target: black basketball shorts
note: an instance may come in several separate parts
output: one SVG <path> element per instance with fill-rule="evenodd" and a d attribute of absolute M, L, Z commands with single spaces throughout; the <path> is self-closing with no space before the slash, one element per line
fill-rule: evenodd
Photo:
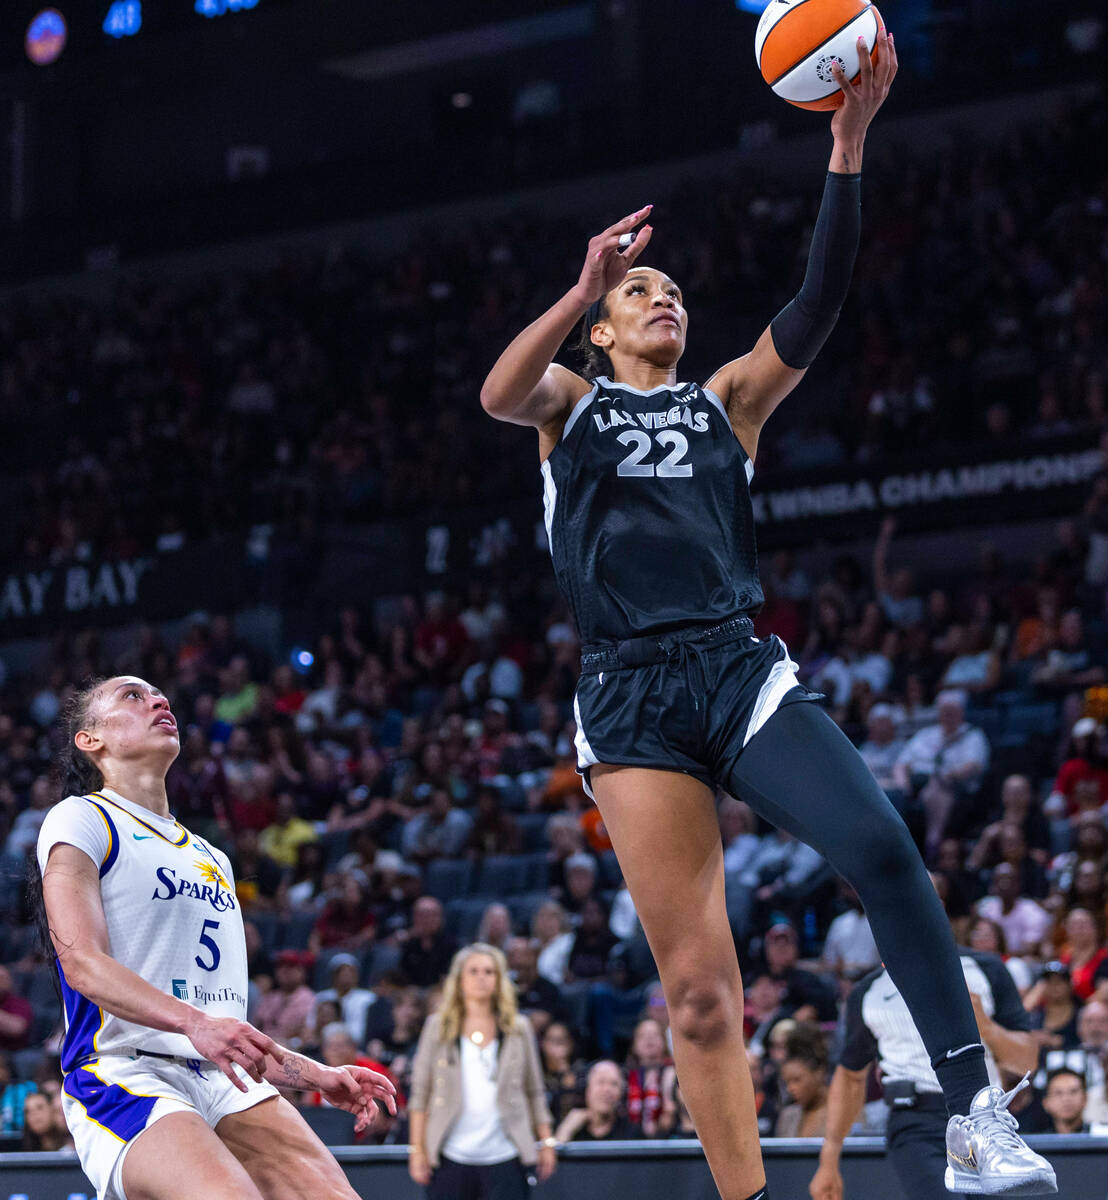
<path fill-rule="evenodd" d="M 685 772 L 714 789 L 724 769 L 777 710 L 787 704 L 824 698 L 800 684 L 785 645 L 776 635 L 764 640 L 754 636 L 749 618 L 736 618 L 721 625 L 585 648 L 575 700 L 577 767 L 591 798 L 590 767 L 602 763 Z"/>

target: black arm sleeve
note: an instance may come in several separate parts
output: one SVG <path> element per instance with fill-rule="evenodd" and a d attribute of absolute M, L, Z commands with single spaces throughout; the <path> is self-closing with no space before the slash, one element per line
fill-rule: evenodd
<path fill-rule="evenodd" d="M 1000 957 L 990 953 L 975 951 L 967 951 L 959 947 L 959 953 L 963 955 L 968 953 L 975 961 L 988 981 L 993 994 L 994 1010 L 993 1018 L 1001 1027 L 1011 1031 L 1024 1032 L 1031 1030 L 1031 1016 L 1024 1007 L 1017 988 L 1009 971 Z"/>
<path fill-rule="evenodd" d="M 878 1041 L 863 1020 L 862 1011 L 863 1001 L 868 990 L 882 973 L 882 968 L 867 975 L 855 985 L 849 994 L 843 1016 L 843 1037 L 839 1064 L 848 1070 L 859 1071 L 869 1066 L 878 1056 Z"/>
<path fill-rule="evenodd" d="M 828 172 L 822 201 L 812 238 L 805 278 L 799 293 L 771 322 L 771 334 L 776 352 L 785 364 L 796 369 L 806 369 L 815 358 L 834 326 L 847 294 L 860 239 L 861 205 L 860 175 Z"/>

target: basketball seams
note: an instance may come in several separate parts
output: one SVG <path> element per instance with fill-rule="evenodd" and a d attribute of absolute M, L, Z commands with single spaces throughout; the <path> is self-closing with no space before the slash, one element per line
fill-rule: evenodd
<path fill-rule="evenodd" d="M 797 2 L 783 12 L 765 29 L 764 33 L 759 29 L 756 33 L 755 51 L 756 61 L 760 70 L 762 54 L 765 44 L 774 30 L 788 17 L 809 2 L 809 0 L 797 0 Z"/>
<path fill-rule="evenodd" d="M 874 7 L 874 3 L 868 3 L 865 8 L 858 11 L 823 39 L 821 46 L 831 41 L 859 19 L 872 11 Z M 771 87 L 774 87 L 792 71 L 805 61 L 814 51 L 810 49 L 785 70 L 780 72 L 775 78 L 769 81 Z"/>
<path fill-rule="evenodd" d="M 808 45 L 803 52 L 782 69 L 778 69 L 772 78 L 766 76 L 763 68 L 763 76 L 772 88 L 777 86 L 787 75 L 798 67 L 818 49 L 830 42 L 859 19 L 874 11 L 875 5 L 872 1 L 855 10 L 849 18 L 820 38 L 818 46 Z M 801 0 L 801 4 L 790 10 L 772 27 L 770 33 L 778 30 L 789 16 L 800 9 L 807 0 Z M 764 57 L 765 45 L 763 43 L 761 59 Z M 765 41 L 769 42 L 769 33 Z M 779 54 L 771 57 L 779 58 Z M 876 13 L 874 19 L 876 23 Z"/>

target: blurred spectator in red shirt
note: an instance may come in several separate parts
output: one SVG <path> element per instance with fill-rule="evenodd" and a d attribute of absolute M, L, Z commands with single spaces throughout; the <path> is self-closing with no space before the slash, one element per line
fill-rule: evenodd
<path fill-rule="evenodd" d="M 33 1020 L 33 1010 L 28 1000 L 14 991 L 12 975 L 6 967 L 0 965 L 0 1051 L 14 1051 L 23 1048 L 27 1043 Z"/>
<path fill-rule="evenodd" d="M 1059 815 L 1063 810 L 1071 817 L 1077 810 L 1074 792 L 1078 783 L 1088 780 L 1096 781 L 1100 806 L 1108 802 L 1108 762 L 1103 750 L 1104 730 L 1093 717 L 1082 717 L 1073 726 L 1066 758 L 1057 775 L 1046 807 L 1048 812 Z"/>

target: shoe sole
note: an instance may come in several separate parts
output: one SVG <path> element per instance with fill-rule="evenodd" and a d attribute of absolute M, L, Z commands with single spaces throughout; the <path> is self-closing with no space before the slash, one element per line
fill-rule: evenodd
<path fill-rule="evenodd" d="M 1056 1177 L 1052 1170 L 1049 1175 L 1042 1172 L 1029 1178 L 1010 1181 L 1012 1186 L 1003 1186 L 992 1188 L 985 1188 L 979 1176 L 956 1170 L 949 1162 L 946 1168 L 944 1181 L 946 1189 L 950 1192 L 977 1195 L 1038 1196 L 1054 1194 L 1058 1191 Z"/>

